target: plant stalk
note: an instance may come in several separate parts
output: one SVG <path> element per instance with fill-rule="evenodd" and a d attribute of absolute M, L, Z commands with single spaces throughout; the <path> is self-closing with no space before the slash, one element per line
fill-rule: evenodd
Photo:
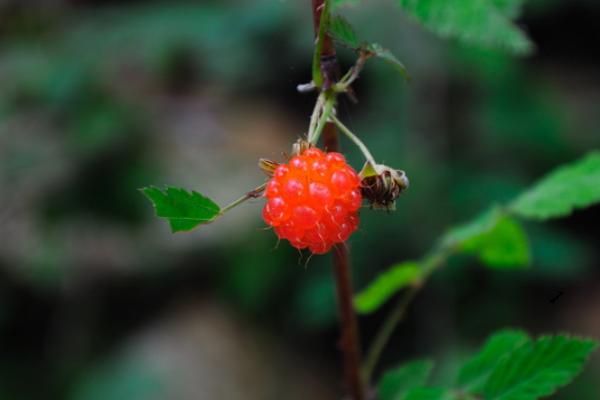
<path fill-rule="evenodd" d="M 254 198 L 259 197 L 261 192 L 266 188 L 266 182 L 237 199 L 231 203 L 225 206 L 220 210 L 219 215 L 220 216 L 239 205 L 248 200 Z"/>
<path fill-rule="evenodd" d="M 341 331 L 340 346 L 342 352 L 345 383 L 352 400 L 365 400 L 365 391 L 360 369 L 361 357 L 357 325 L 357 320 L 353 304 L 353 292 L 348 250 L 344 244 L 336 244 L 333 250 L 333 266 L 336 285 L 336 289 Z M 320 57 L 322 74 L 325 81 L 322 88 L 328 89 L 333 82 L 329 81 L 335 76 L 337 65 L 336 55 L 332 40 L 326 32 L 322 37 L 321 52 Z M 323 118 L 324 125 L 322 129 L 323 141 L 326 151 L 338 151 L 338 138 L 336 126 Z M 312 0 L 312 9 L 315 34 L 318 38 L 322 10 L 323 10 L 325 0 Z M 333 106 L 335 98 L 328 101 Z"/>

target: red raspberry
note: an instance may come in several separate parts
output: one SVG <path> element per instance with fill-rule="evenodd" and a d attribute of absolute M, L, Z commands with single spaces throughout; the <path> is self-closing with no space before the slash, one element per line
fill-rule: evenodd
<path fill-rule="evenodd" d="M 328 252 L 334 244 L 344 242 L 357 229 L 359 221 L 358 213 L 362 200 L 360 188 L 360 180 L 356 172 L 347 164 L 343 155 L 334 152 L 326 153 L 316 148 L 311 148 L 304 151 L 301 155 L 295 156 L 286 164 L 279 165 L 275 170 L 272 178 L 267 184 L 264 195 L 267 201 L 263 209 L 263 217 L 266 223 L 274 228 L 275 232 L 279 238 L 287 239 L 293 246 L 299 249 L 309 248 L 313 253 L 322 254 Z"/>

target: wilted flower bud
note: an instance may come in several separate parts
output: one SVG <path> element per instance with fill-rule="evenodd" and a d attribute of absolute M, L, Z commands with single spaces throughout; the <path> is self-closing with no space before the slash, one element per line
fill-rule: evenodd
<path fill-rule="evenodd" d="M 372 164 L 367 161 L 358 176 L 361 178 L 361 191 L 364 198 L 370 201 L 371 207 L 376 209 L 395 210 L 395 201 L 403 191 L 409 187 L 409 181 L 404 171 L 400 170 L 396 170 L 382 164 Z"/>

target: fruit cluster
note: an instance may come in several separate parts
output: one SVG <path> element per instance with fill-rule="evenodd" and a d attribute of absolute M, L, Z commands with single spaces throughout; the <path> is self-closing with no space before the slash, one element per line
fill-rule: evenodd
<path fill-rule="evenodd" d="M 295 156 L 286 164 L 282 164 L 277 167 L 266 187 L 264 195 L 267 201 L 263 209 L 263 217 L 266 223 L 272 227 L 279 238 L 286 239 L 295 247 L 299 249 L 309 248 L 313 253 L 320 254 L 328 252 L 334 244 L 344 242 L 357 229 L 359 221 L 358 212 L 362 202 L 360 179 L 355 171 L 347 164 L 343 155 L 335 152 L 326 153 L 316 148 L 310 148 Z"/>

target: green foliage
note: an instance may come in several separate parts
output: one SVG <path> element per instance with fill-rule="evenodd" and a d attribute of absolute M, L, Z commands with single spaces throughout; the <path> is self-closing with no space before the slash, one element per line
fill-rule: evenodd
<path fill-rule="evenodd" d="M 507 50 L 519 54 L 529 53 L 534 47 L 524 33 L 510 21 L 518 15 L 521 1 L 511 0 L 396 0 L 402 9 L 427 28 L 443 37 L 450 37 L 458 39 L 466 43 Z"/>
<path fill-rule="evenodd" d="M 395 293 L 403 288 L 415 283 L 419 281 L 423 270 L 419 262 L 407 261 L 392 267 L 382 274 L 377 277 L 377 279 L 355 297 L 355 306 L 358 312 L 363 313 L 369 313 L 377 309 Z"/>
<path fill-rule="evenodd" d="M 481 234 L 470 239 L 463 244 L 463 248 L 465 252 L 477 254 L 481 262 L 487 266 L 497 268 L 506 268 L 525 267 L 529 265 L 530 261 L 530 247 L 525 233 L 520 223 L 512 218 L 505 216 L 496 222 L 495 226 L 489 231 Z"/>
<path fill-rule="evenodd" d="M 464 244 L 490 232 L 495 228 L 502 216 L 502 211 L 497 207 L 491 208 L 469 222 L 450 229 L 441 239 L 441 247 L 454 249 L 463 247 Z"/>
<path fill-rule="evenodd" d="M 398 60 L 393 54 L 390 50 L 384 48 L 377 43 L 371 43 L 366 46 L 366 50 L 372 53 L 377 57 L 381 59 L 394 68 L 398 72 L 407 80 L 410 80 L 410 77 L 403 63 Z"/>
<path fill-rule="evenodd" d="M 437 387 L 420 387 L 409 390 L 405 396 L 400 399 L 405 400 L 448 400 L 457 399 L 457 397 L 449 391 L 443 388 Z"/>
<path fill-rule="evenodd" d="M 399 367 L 388 371 L 384 374 L 378 386 L 379 400 L 394 400 L 403 398 L 410 389 L 421 386 L 425 384 L 430 374 L 433 367 L 433 362 L 429 360 L 415 360 Z"/>
<path fill-rule="evenodd" d="M 352 26 L 346 19 L 339 15 L 335 15 L 330 18 L 328 30 L 329 34 L 336 40 L 340 42 L 344 45 L 356 50 L 364 52 L 370 56 L 374 56 L 381 59 L 385 62 L 390 65 L 406 79 L 409 81 L 410 77 L 403 63 L 397 59 L 391 51 L 383 47 L 377 43 L 368 43 L 359 40 Z"/>
<path fill-rule="evenodd" d="M 378 386 L 381 400 L 441 400 L 483 398 L 487 400 L 534 400 L 554 393 L 558 388 L 567 384 L 580 372 L 589 355 L 598 345 L 594 340 L 576 338 L 565 335 L 545 336 L 533 341 L 523 331 L 505 330 L 496 333 L 490 337 L 480 351 L 464 364 L 459 373 L 455 388 L 449 388 L 426 386 L 427 379 L 431 371 L 432 362 L 422 361 L 412 362 L 398 369 L 391 370 L 384 375 Z"/>
<path fill-rule="evenodd" d="M 574 209 L 589 206 L 600 201 L 600 152 L 594 152 L 567 166 L 560 167 L 515 200 L 508 208 L 494 207 L 484 212 L 470 222 L 451 229 L 444 235 L 430 255 L 419 262 L 409 262 L 413 267 L 421 263 L 420 275 L 410 277 L 407 271 L 400 275 L 399 267 L 405 264 L 396 265 L 382 274 L 356 297 L 356 305 L 359 312 L 372 312 L 377 309 L 397 291 L 418 280 L 424 281 L 434 268 L 441 266 L 452 254 L 468 253 L 476 255 L 485 266 L 499 269 L 527 267 L 531 261 L 531 251 L 529 241 L 523 227 L 510 214 L 526 218 L 543 219 L 566 215 Z"/>
<path fill-rule="evenodd" d="M 531 189 L 519 196 L 511 205 L 511 211 L 520 217 L 541 220 L 569 215 L 574 209 L 587 207 L 600 201 L 600 152 L 593 152 L 584 158 L 573 163 L 562 167 L 545 177 Z"/>
<path fill-rule="evenodd" d="M 488 379 L 484 387 L 483 393 L 486 399 L 493 400 L 531 400 L 552 394 L 560 387 L 570 382 L 581 370 L 589 355 L 597 346 L 596 341 L 574 338 L 564 335 L 557 336 L 545 336 L 532 343 L 525 344 L 512 352 L 500 361 Z"/>
<path fill-rule="evenodd" d="M 513 350 L 530 341 L 528 336 L 524 331 L 504 330 L 495 333 L 487 340 L 482 349 L 461 368 L 458 376 L 457 383 L 463 390 L 474 391 L 479 391 L 484 383 L 500 360 Z"/>
<path fill-rule="evenodd" d="M 164 191 L 154 187 L 148 187 L 140 189 L 145 196 L 153 203 L 157 216 L 163 218 L 168 219 L 172 232 L 188 231 L 201 224 L 209 223 L 217 217 L 220 213 L 220 207 L 210 199 L 194 191 L 190 193 L 184 189 L 167 186 Z"/>
<path fill-rule="evenodd" d="M 339 15 L 333 15 L 330 20 L 330 24 L 328 28 L 329 34 L 335 39 L 339 41 L 343 44 L 348 46 L 354 49 L 358 48 L 361 44 L 353 28 L 347 20 L 343 17 Z"/>

